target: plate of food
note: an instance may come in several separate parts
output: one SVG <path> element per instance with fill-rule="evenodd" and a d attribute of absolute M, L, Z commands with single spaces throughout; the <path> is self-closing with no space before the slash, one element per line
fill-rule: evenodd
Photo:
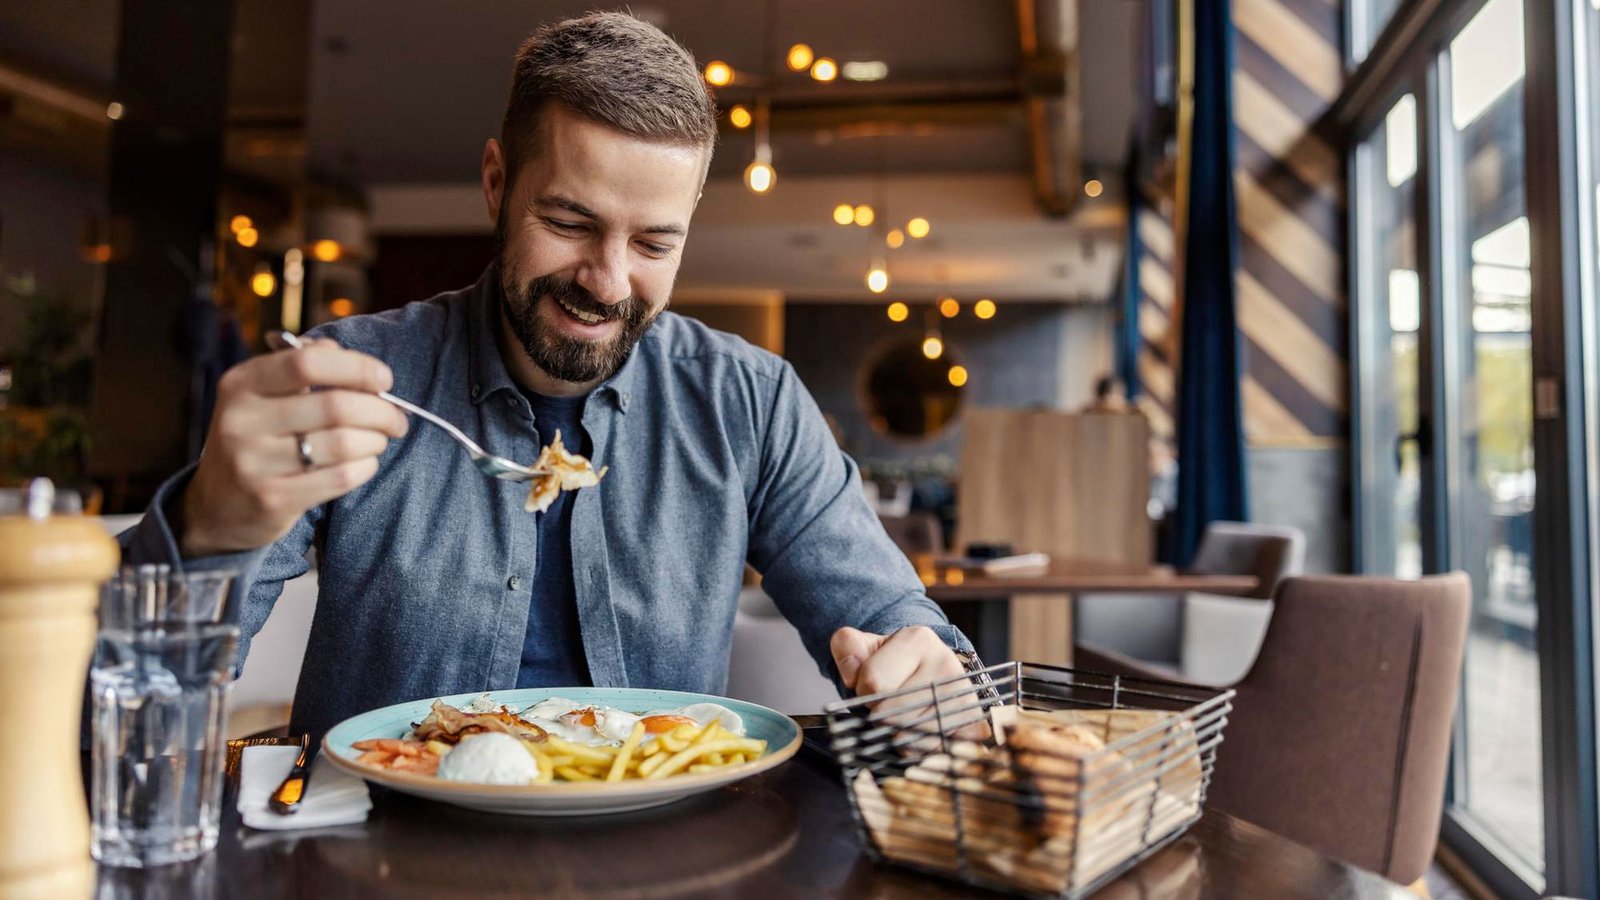
<path fill-rule="evenodd" d="M 802 742 L 800 729 L 790 717 L 756 704 L 708 695 L 666 690 L 574 687 L 514 689 L 410 701 L 360 714 L 336 725 L 324 738 L 323 751 L 332 763 L 372 782 L 404 793 L 478 810 L 523 815 L 591 815 L 644 809 L 705 792 L 776 767 L 792 757 Z"/>

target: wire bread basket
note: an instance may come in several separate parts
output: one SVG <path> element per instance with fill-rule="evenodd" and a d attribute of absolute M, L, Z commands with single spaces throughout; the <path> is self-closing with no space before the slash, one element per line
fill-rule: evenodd
<path fill-rule="evenodd" d="M 1041 897 L 1081 898 L 1097 890 L 1185 832 L 1199 818 L 1234 693 L 1056 667 L 1012 662 L 917 687 L 831 703 L 827 708 L 831 746 L 841 765 L 853 816 L 862 841 L 875 858 L 987 888 Z"/>

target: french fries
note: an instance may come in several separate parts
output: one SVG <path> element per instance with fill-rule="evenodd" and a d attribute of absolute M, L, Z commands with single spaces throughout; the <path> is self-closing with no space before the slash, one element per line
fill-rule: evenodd
<path fill-rule="evenodd" d="M 640 764 L 637 770 L 638 777 L 647 778 L 657 768 L 658 768 L 669 759 L 669 755 L 664 752 L 651 757 Z"/>
<path fill-rule="evenodd" d="M 699 758 L 715 752 L 728 753 L 738 752 L 759 754 L 765 751 L 765 741 L 735 738 L 730 740 L 715 741 L 686 748 L 670 757 L 663 763 L 655 767 L 644 777 L 648 780 L 658 780 L 678 772 Z"/>
<path fill-rule="evenodd" d="M 615 783 L 631 780 L 660 780 L 680 773 L 703 774 L 757 759 L 766 752 L 766 742 L 737 736 L 713 721 L 704 726 L 681 725 L 653 736 L 647 735 L 644 723 L 636 723 L 627 739 L 617 746 L 579 744 L 549 734 L 543 741 L 523 740 L 523 745 L 536 764 L 538 774 L 534 783 L 575 782 L 600 782 Z M 454 748 L 437 740 L 373 739 L 359 742 L 353 748 L 364 752 L 357 760 L 386 769 L 433 774 L 440 759 Z"/>
<path fill-rule="evenodd" d="M 616 749 L 603 746 L 591 746 L 572 743 L 551 735 L 543 742 L 545 746 L 561 754 L 573 757 L 575 761 L 609 764 L 615 754 Z"/>
<path fill-rule="evenodd" d="M 621 781 L 625 774 L 632 755 L 641 741 L 645 731 L 644 724 L 636 721 L 629 736 L 620 748 L 607 773 L 605 780 L 609 782 L 616 782 Z"/>

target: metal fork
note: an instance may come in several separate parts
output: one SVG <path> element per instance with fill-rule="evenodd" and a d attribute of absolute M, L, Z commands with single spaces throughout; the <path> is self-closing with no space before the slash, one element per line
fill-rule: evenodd
<path fill-rule="evenodd" d="M 377 396 L 418 417 L 442 429 L 463 446 L 477 468 L 485 475 L 512 482 L 526 482 L 552 473 L 545 470 L 538 470 L 487 452 L 454 425 L 430 412 L 386 391 L 379 391 Z M 300 349 L 306 345 L 297 336 L 287 331 L 277 331 L 269 335 L 269 343 L 276 342 L 291 348 Z"/>

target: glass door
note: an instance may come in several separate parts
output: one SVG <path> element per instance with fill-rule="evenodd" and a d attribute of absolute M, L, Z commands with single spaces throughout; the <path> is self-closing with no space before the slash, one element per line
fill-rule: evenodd
<path fill-rule="evenodd" d="M 1419 157 L 1417 103 L 1414 93 L 1405 93 L 1395 101 L 1381 122 L 1358 148 L 1356 157 L 1358 262 L 1359 350 L 1363 355 L 1361 401 L 1362 567 L 1366 572 L 1414 579 L 1423 573 L 1420 513 L 1422 450 L 1419 407 L 1419 337 L 1423 308 L 1418 267 L 1417 238 L 1414 208 Z"/>
<path fill-rule="evenodd" d="M 1452 808 L 1507 860 L 1537 878 L 1544 861 L 1539 660 L 1535 645 L 1533 558 L 1534 464 L 1533 449 L 1530 243 L 1524 184 L 1524 9 L 1522 0 L 1488 0 L 1449 41 L 1438 61 L 1439 193 L 1436 206 L 1442 298 L 1440 342 L 1444 420 L 1448 424 L 1446 514 L 1450 565 L 1471 575 L 1474 595 L 1465 669 Z"/>

